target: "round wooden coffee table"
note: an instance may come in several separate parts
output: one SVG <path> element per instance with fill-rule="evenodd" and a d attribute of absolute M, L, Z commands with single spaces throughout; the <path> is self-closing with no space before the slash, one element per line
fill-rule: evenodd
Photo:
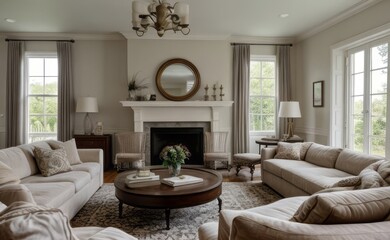
<path fill-rule="evenodd" d="M 219 196 L 222 194 L 222 175 L 216 171 L 198 168 L 182 168 L 180 175 L 189 175 L 199 177 L 203 179 L 203 182 L 199 183 L 173 187 L 163 184 L 150 186 L 139 188 L 128 188 L 125 183 L 126 176 L 127 176 L 132 172 L 130 171 L 124 172 L 119 174 L 114 181 L 115 189 L 115 194 L 119 201 L 119 217 L 122 217 L 123 203 L 135 207 L 157 209 L 165 209 L 166 227 L 169 230 L 170 209 L 182 208 L 200 205 L 216 199 L 218 200 L 219 212 L 222 206 L 222 201 Z M 170 177 L 168 173 L 168 169 L 164 168 L 165 169 L 151 169 L 151 171 L 160 176 L 160 179 Z"/>

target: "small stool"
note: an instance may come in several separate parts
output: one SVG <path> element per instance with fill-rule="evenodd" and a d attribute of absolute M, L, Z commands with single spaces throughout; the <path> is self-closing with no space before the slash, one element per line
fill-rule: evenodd
<path fill-rule="evenodd" d="M 236 166 L 236 175 L 238 176 L 239 171 L 241 170 L 241 166 L 246 166 L 250 168 L 251 178 L 251 182 L 253 179 L 253 174 L 255 169 L 255 165 L 261 163 L 261 155 L 257 154 L 247 153 L 240 153 L 238 154 L 234 154 L 232 163 L 228 170 L 230 171 L 230 170 L 232 166 Z"/>

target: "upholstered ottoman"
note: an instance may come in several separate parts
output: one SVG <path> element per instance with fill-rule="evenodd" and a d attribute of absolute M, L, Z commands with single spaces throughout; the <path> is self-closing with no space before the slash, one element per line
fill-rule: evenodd
<path fill-rule="evenodd" d="M 239 171 L 240 171 L 242 166 L 246 166 L 250 168 L 251 178 L 251 182 L 253 179 L 253 174 L 255 169 L 255 165 L 261 163 L 261 155 L 257 154 L 249 153 L 240 153 L 238 154 L 234 154 L 232 163 L 228 170 L 230 171 L 230 170 L 232 166 L 236 166 L 236 175 L 238 175 Z"/>

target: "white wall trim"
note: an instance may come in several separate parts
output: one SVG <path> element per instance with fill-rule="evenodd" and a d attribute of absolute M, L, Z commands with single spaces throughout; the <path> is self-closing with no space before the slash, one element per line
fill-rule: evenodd
<path fill-rule="evenodd" d="M 22 32 L 18 33 L 12 32 L 1 32 L 0 35 L 6 38 L 10 38 L 23 39 L 23 38 L 36 39 L 38 40 L 43 39 L 47 40 L 54 39 L 64 39 L 85 40 L 125 40 L 125 39 L 122 35 L 118 33 L 106 34 L 91 34 L 69 33 L 52 33 Z"/>
<path fill-rule="evenodd" d="M 299 35 L 296 38 L 297 42 L 299 42 L 315 35 L 318 33 L 323 31 L 347 19 L 358 13 L 359 13 L 372 6 L 382 1 L 383 0 L 363 0 L 358 3 L 344 12 L 332 18 L 309 31 Z"/>
<path fill-rule="evenodd" d="M 314 135 L 318 135 L 327 137 L 330 130 L 322 128 L 318 128 L 300 127 L 296 127 L 295 130 L 295 132 L 297 132 L 305 134 Z"/>

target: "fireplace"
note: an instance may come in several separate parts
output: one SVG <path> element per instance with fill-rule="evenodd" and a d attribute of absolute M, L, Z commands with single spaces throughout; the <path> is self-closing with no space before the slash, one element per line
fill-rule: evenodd
<path fill-rule="evenodd" d="M 150 161 L 151 165 L 161 165 L 162 163 L 159 158 L 159 154 L 164 147 L 168 145 L 183 144 L 190 150 L 191 156 L 185 163 L 187 165 L 203 165 L 203 149 L 204 145 L 203 134 L 203 128 L 195 127 L 191 127 L 155 128 L 151 127 L 150 130 L 150 148 L 151 152 Z"/>

